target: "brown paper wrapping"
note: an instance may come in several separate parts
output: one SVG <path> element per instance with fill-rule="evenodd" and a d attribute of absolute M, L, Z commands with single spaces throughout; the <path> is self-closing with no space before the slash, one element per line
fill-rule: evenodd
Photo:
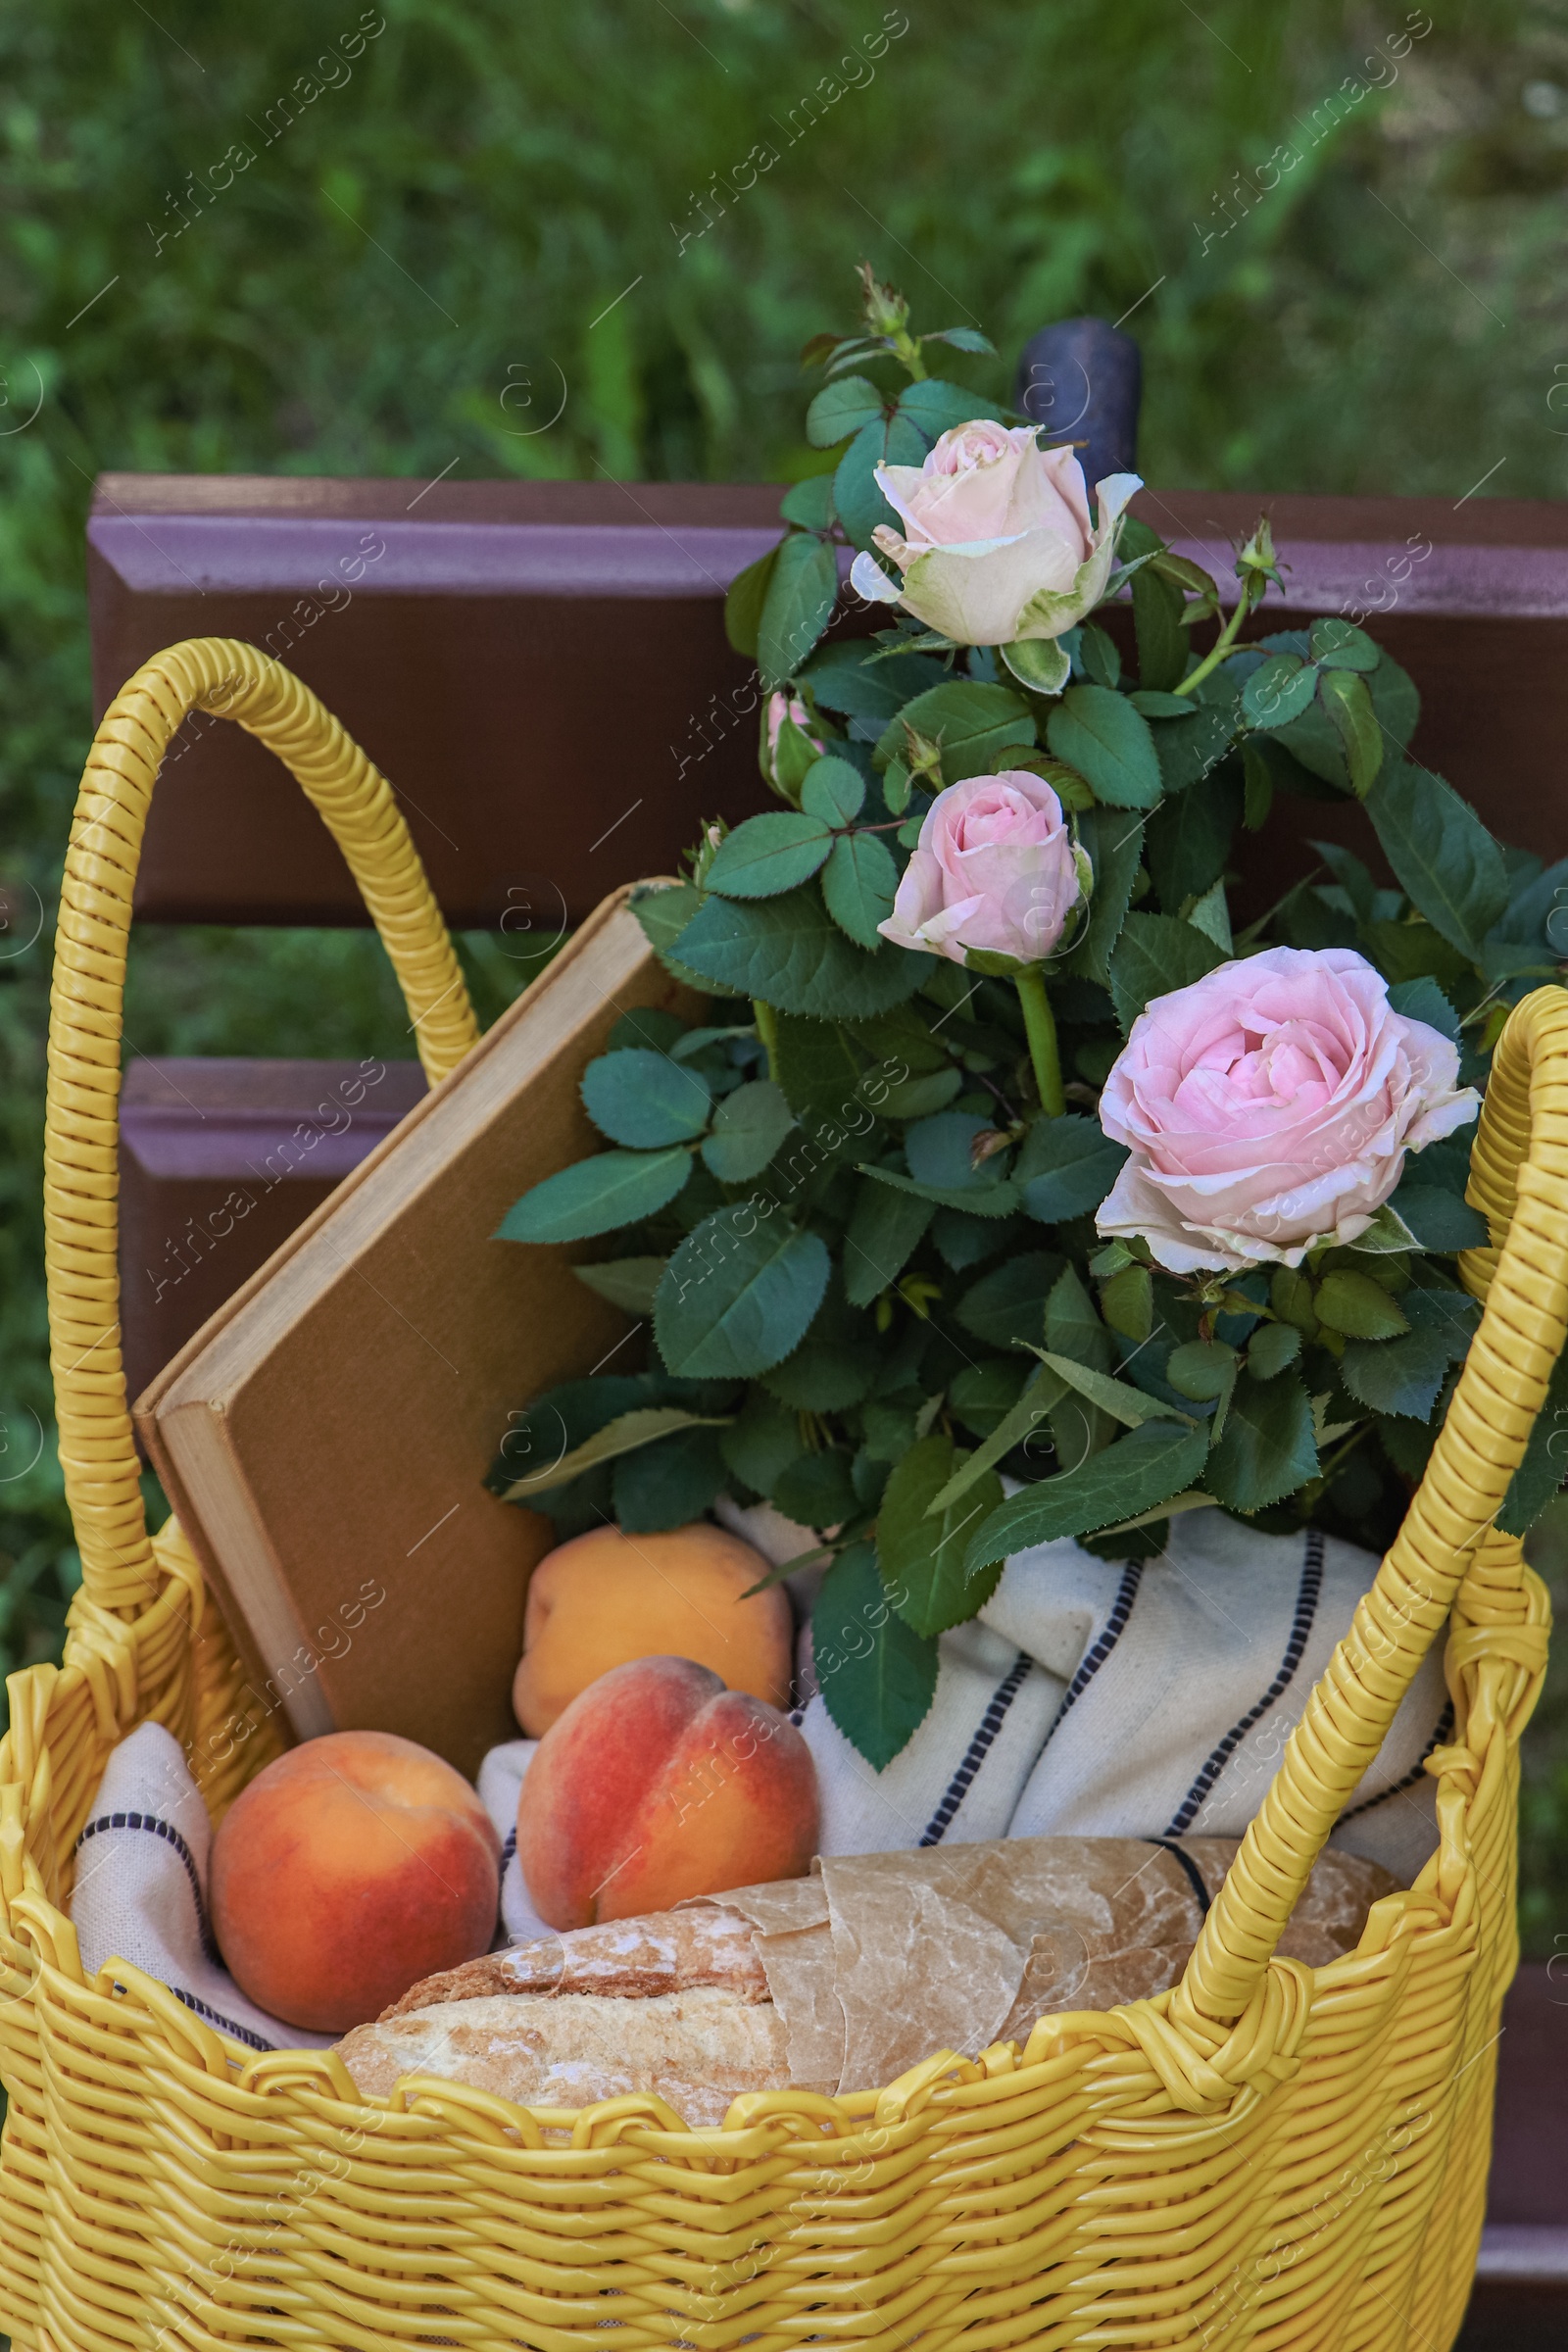
<path fill-rule="evenodd" d="M 1023 2041 L 1039 2017 L 1065 2010 L 1107 2009 L 1173 1984 L 1196 1941 L 1207 1904 L 1217 1890 L 1238 1849 L 1235 1840 L 1044 1838 L 994 1841 L 945 1849 L 819 1859 L 807 1879 L 729 1891 L 711 1901 L 739 1912 L 753 1925 L 771 1995 L 785 2025 L 791 2078 L 798 2085 L 833 2093 L 887 2083 L 938 2049 L 973 2055 L 1000 2038 Z M 1279 1947 L 1282 1955 L 1320 1966 L 1353 1945 L 1370 1905 L 1397 1885 L 1378 1864 L 1330 1849 L 1320 1859 Z"/>

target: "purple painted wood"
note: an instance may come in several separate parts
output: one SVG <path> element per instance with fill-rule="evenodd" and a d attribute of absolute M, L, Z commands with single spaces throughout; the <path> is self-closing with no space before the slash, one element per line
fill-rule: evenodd
<path fill-rule="evenodd" d="M 671 868 L 708 814 L 738 818 L 765 804 L 755 760 L 760 697 L 754 671 L 723 640 L 722 590 L 777 534 L 777 490 L 764 486 L 394 482 L 111 475 L 100 481 L 87 535 L 98 708 L 143 659 L 185 634 L 232 634 L 268 646 L 311 683 L 383 767 L 401 800 L 448 918 L 464 928 L 514 923 L 521 905 L 543 931 L 576 919 L 621 879 Z M 1466 792 L 1502 835 L 1549 857 L 1568 839 L 1558 747 L 1568 732 L 1568 508 L 1542 503 L 1283 497 L 1145 491 L 1137 510 L 1227 583 L 1231 546 L 1269 505 L 1287 575 L 1253 625 L 1259 635 L 1322 611 L 1357 613 L 1414 675 L 1425 700 L 1417 753 Z M 149 820 L 137 904 L 145 919 L 359 922 L 364 914 L 341 859 L 289 779 L 231 724 L 216 719 L 184 728 L 167 762 Z M 1306 837 L 1340 838 L 1377 857 L 1359 808 L 1301 803 L 1248 848 L 1250 906 L 1296 872 Z"/>

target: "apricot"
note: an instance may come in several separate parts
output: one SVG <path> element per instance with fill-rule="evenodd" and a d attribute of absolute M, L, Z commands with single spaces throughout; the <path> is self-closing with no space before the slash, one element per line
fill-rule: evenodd
<path fill-rule="evenodd" d="M 731 1690 L 748 1692 L 775 1707 L 787 1704 L 792 1671 L 793 1630 L 789 1597 L 780 1586 L 744 1600 L 741 1596 L 769 1574 L 769 1562 L 745 1542 L 710 1523 L 696 1523 L 671 1532 L 630 1537 L 609 1526 L 573 1538 L 546 1555 L 533 1572 L 527 1594 L 523 1654 L 514 1682 L 514 1708 L 524 1733 L 540 1738 L 589 1685 L 612 1668 L 648 1656 L 680 1656 L 709 1667 Z"/>
<path fill-rule="evenodd" d="M 214 1928 L 226 1964 L 248 1998 L 290 2025 L 333 2034 L 374 2017 L 423 1976 L 483 1954 L 496 1934 L 501 1841 L 473 1788 L 441 1758 L 410 1740 L 371 1730 L 324 1735 L 286 1752 L 262 1771 L 226 1813 L 213 1843 L 210 1894 Z"/>
<path fill-rule="evenodd" d="M 691 1659 L 657 1655 L 613 1668 L 576 1697 L 540 1740 L 518 1797 L 517 1853 L 530 1898 L 540 1918 L 559 1931 L 667 1909 L 685 1898 L 801 1875 L 808 1868 L 819 1835 L 815 1765 L 801 1734 L 780 1711 L 745 1691 L 726 1690 L 717 1674 Z"/>

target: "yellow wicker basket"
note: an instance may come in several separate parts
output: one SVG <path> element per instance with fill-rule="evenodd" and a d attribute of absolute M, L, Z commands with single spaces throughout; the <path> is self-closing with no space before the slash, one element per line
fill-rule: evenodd
<path fill-rule="evenodd" d="M 248 645 L 201 640 L 167 651 L 134 676 L 97 730 L 73 829 L 57 941 L 46 1157 L 49 1284 L 62 1455 L 84 1566 L 63 1663 L 15 1676 L 0 1764 L 0 2073 L 11 2101 L 0 2158 L 0 2321 L 25 2348 L 511 2346 L 656 2345 L 1065 2347 L 1446 2348 L 1461 2322 L 1482 2222 L 1500 1997 L 1513 1970 L 1517 1743 L 1545 1665 L 1545 1592 L 1493 1522 L 1541 1402 L 1568 1317 L 1568 994 L 1544 988 L 1516 1009 L 1499 1044 L 1471 1178 L 1494 1241 L 1463 1263 L 1486 1311 L 1420 1494 L 1311 1700 L 1177 1988 L 1120 2009 L 1047 2018 L 1025 2045 L 934 2055 L 896 2082 L 836 2100 L 786 2091 L 737 2099 L 722 2130 L 690 2132 L 654 2097 L 622 2097 L 582 2112 L 526 2111 L 440 2081 L 407 2079 L 388 2101 L 364 2100 L 329 2054 L 246 2052 L 201 2024 L 166 1987 L 118 1961 L 86 1981 L 67 1915 L 74 1845 L 112 1744 L 148 1718 L 208 1752 L 203 1731 L 233 1716 L 239 1676 L 189 1548 L 173 1526 L 146 1537 L 117 1342 L 116 1169 L 122 982 L 137 849 L 158 761 L 187 710 L 220 710 L 273 747 L 317 804 L 346 854 L 398 971 L 432 1080 L 459 1061 L 475 1031 L 452 950 L 388 786 L 299 681 Z M 1377 1748 L 1422 1653 L 1446 1626 L 1456 1737 L 1434 1759 L 1442 1844 L 1412 1891 L 1378 1904 L 1357 1951 L 1314 1973 L 1272 1952 L 1313 1858 Z M 207 1788 L 216 1811 L 268 1754 L 259 1735 Z"/>

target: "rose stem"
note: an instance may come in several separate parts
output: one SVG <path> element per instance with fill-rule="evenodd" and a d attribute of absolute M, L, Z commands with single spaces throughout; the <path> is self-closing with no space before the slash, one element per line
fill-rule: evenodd
<path fill-rule="evenodd" d="M 1062 1115 L 1065 1103 L 1055 1027 L 1048 999 L 1044 977 L 1038 968 L 1027 968 L 1014 976 L 1023 1010 L 1031 1057 L 1043 1110 L 1052 1117 Z"/>
<path fill-rule="evenodd" d="M 1173 691 L 1178 696 L 1187 696 L 1223 662 L 1235 648 L 1235 641 L 1239 630 L 1251 609 L 1251 602 L 1245 585 L 1234 610 L 1208 654 L 1199 664 Z"/>
<path fill-rule="evenodd" d="M 759 1000 L 752 1000 L 758 1035 L 765 1050 L 769 1076 L 776 1077 L 776 1062 L 778 1042 L 775 1010 L 770 1004 Z"/>

